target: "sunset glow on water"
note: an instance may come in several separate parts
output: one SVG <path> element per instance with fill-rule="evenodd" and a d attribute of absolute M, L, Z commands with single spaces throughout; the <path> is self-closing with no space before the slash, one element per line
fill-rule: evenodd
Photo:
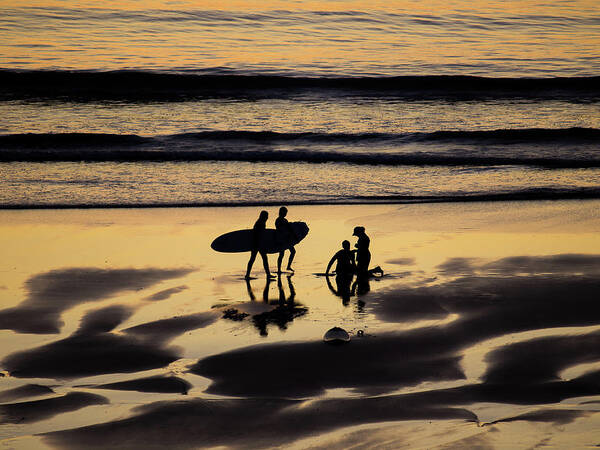
<path fill-rule="evenodd" d="M 339 1 L 209 2 L 105 2 L 101 5 L 87 2 L 3 2 L 3 17 L 0 21 L 0 67 L 30 69 L 110 70 L 121 69 L 144 69 L 176 71 L 231 70 L 247 73 L 274 73 L 294 75 L 384 75 L 467 74 L 493 76 L 520 76 L 597 75 L 600 43 L 600 17 L 595 1 L 565 2 L 481 2 L 474 8 L 472 2 L 368 2 Z"/>

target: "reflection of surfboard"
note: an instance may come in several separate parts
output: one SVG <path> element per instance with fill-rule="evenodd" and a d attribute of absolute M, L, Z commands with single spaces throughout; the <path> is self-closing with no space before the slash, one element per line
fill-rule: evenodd
<path fill-rule="evenodd" d="M 350 341 L 350 337 L 348 333 L 343 329 L 339 327 L 334 327 L 327 331 L 324 336 L 323 339 L 326 343 L 330 343 L 335 344 L 345 343 Z"/>
<path fill-rule="evenodd" d="M 306 223 L 302 222 L 289 222 L 296 236 L 282 240 L 282 236 L 274 229 L 266 229 L 260 244 L 260 248 L 268 253 L 277 253 L 290 247 L 301 241 L 308 233 L 309 229 Z M 248 252 L 252 250 L 252 242 L 253 230 L 248 229 L 230 232 L 217 237 L 211 244 L 211 248 L 216 251 L 225 253 Z"/>

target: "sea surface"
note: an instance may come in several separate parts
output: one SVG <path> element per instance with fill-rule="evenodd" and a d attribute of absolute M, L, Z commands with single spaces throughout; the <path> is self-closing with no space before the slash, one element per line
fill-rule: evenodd
<path fill-rule="evenodd" d="M 1 2 L 0 26 L 0 206 L 12 208 L 90 206 L 221 205 L 461 201 L 474 200 L 600 198 L 600 13 L 594 1 L 548 2 L 434 2 L 274 1 L 260 2 L 110 2 L 8 1 Z"/>

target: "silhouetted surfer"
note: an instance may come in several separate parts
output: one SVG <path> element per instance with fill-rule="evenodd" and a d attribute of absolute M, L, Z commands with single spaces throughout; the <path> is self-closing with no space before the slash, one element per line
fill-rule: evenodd
<path fill-rule="evenodd" d="M 328 264 L 326 269 L 327 283 L 330 290 L 337 296 L 341 297 L 343 305 L 348 305 L 351 296 L 350 287 L 356 268 L 354 257 L 354 252 L 350 250 L 350 242 L 345 239 L 342 243 L 342 249 L 337 252 L 331 259 Z M 329 279 L 329 271 L 334 263 L 336 263 L 336 280 L 337 290 L 333 288 Z"/>
<path fill-rule="evenodd" d="M 337 262 L 335 273 L 339 276 L 346 276 L 352 279 L 352 275 L 356 272 L 356 267 L 354 257 L 354 253 L 350 249 L 350 242 L 345 239 L 342 243 L 342 249 L 340 250 L 332 257 L 327 266 L 326 275 L 329 275 L 329 272 L 334 262 Z"/>
<path fill-rule="evenodd" d="M 365 232 L 365 228 L 361 226 L 356 226 L 353 231 L 353 236 L 357 236 L 358 240 L 355 245 L 357 254 L 356 259 L 357 275 L 360 276 L 365 274 L 370 275 L 377 273 L 383 274 L 382 270 L 379 266 L 369 271 L 369 266 L 371 258 L 371 254 L 369 250 L 370 240 Z"/>
<path fill-rule="evenodd" d="M 275 225 L 277 233 L 277 242 L 290 242 L 297 237 L 289 222 L 285 217 L 288 211 L 286 207 L 282 206 L 279 210 L 279 217 L 275 220 Z M 277 265 L 277 269 L 278 273 L 281 273 L 281 266 L 284 256 L 285 250 L 289 250 L 290 253 L 286 270 L 291 271 L 295 270 L 291 267 L 296 252 L 294 246 L 290 245 L 289 247 L 281 251 L 280 250 Z"/>
<path fill-rule="evenodd" d="M 275 278 L 270 272 L 267 255 L 265 251 L 260 248 L 265 230 L 268 217 L 268 212 L 263 210 L 260 214 L 259 217 L 255 223 L 253 228 L 252 241 L 252 247 L 250 259 L 247 265 L 247 270 L 245 278 L 249 280 L 251 270 L 257 254 L 260 253 L 262 258 L 265 272 L 268 278 Z"/>

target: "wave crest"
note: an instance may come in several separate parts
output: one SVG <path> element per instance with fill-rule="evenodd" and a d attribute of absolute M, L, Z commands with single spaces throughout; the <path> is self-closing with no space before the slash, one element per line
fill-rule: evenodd
<path fill-rule="evenodd" d="M 459 98 L 480 99 L 501 97 L 560 98 L 600 97 L 600 77 L 502 78 L 450 75 L 379 77 L 299 77 L 276 75 L 264 75 L 213 73 L 207 70 L 197 73 L 175 73 L 144 71 L 91 71 L 11 70 L 0 70 L 0 98 L 8 99 L 25 98 L 74 98 L 80 101 L 90 101 L 106 99 L 126 99 L 138 101 L 164 100 L 183 101 L 192 98 L 252 97 L 259 96 L 277 98 L 309 93 L 323 93 L 329 95 L 365 95 L 401 97 L 410 99 L 437 98 Z"/>

